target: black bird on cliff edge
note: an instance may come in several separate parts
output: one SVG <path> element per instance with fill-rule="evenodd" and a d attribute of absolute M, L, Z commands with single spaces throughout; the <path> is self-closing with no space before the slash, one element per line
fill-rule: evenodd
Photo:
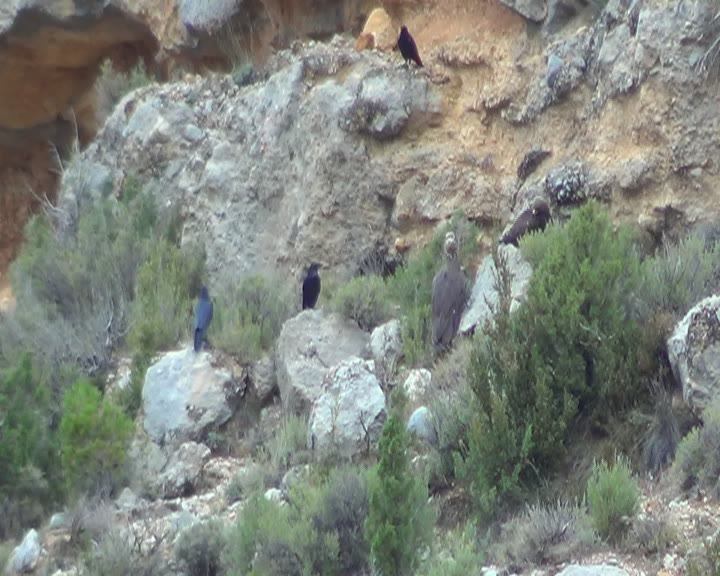
<path fill-rule="evenodd" d="M 201 349 L 207 330 L 213 318 L 213 304 L 210 299 L 208 290 L 204 285 L 200 291 L 199 299 L 196 306 L 195 313 L 194 342 L 194 351 L 197 352 Z"/>
<path fill-rule="evenodd" d="M 404 24 L 401 28 L 397 43 L 399 49 L 405 61 L 406 65 L 409 65 L 410 60 L 414 61 L 418 67 L 423 67 L 416 44 L 405 25 Z"/>
<path fill-rule="evenodd" d="M 320 264 L 312 263 L 309 268 L 303 283 L 303 294 L 302 309 L 313 309 L 317 303 L 321 287 L 321 282 L 318 270 L 320 268 Z"/>

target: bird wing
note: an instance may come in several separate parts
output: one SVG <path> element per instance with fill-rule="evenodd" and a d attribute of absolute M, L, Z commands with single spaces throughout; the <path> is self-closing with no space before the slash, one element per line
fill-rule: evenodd
<path fill-rule="evenodd" d="M 211 301 L 200 299 L 196 307 L 195 329 L 205 330 L 209 325 L 213 316 L 213 306 Z"/>

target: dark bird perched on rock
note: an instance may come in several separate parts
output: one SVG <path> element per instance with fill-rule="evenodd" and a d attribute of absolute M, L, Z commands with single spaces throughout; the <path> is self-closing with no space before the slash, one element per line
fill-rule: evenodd
<path fill-rule="evenodd" d="M 543 231 L 551 217 L 550 209 L 546 201 L 540 197 L 536 197 L 531 206 L 520 213 L 511 227 L 502 237 L 499 243 L 512 244 L 517 247 L 519 239 L 525 234 L 539 230 Z"/>
<path fill-rule="evenodd" d="M 321 287 L 321 282 L 318 270 L 320 268 L 320 264 L 312 263 L 309 268 L 303 283 L 303 294 L 302 309 L 313 309 L 317 303 Z"/>
<path fill-rule="evenodd" d="M 445 237 L 444 250 L 446 262 L 444 266 L 435 276 L 433 281 L 432 304 L 432 342 L 436 351 L 447 349 L 451 344 L 458 330 L 469 294 L 466 278 L 460 266 L 457 241 L 454 232 L 448 232 Z"/>
<path fill-rule="evenodd" d="M 194 344 L 194 351 L 197 352 L 201 349 L 208 328 L 213 318 L 213 304 L 210 299 L 208 290 L 204 285 L 200 291 L 199 299 L 196 306 L 195 313 Z"/>
<path fill-rule="evenodd" d="M 416 44 L 405 25 L 404 24 L 401 28 L 397 43 L 399 49 L 407 65 L 410 60 L 414 61 L 418 67 L 423 67 Z"/>

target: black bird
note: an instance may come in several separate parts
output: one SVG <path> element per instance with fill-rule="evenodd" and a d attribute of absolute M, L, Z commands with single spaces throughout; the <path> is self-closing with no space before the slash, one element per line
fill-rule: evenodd
<path fill-rule="evenodd" d="M 196 306 L 195 313 L 194 342 L 194 351 L 197 352 L 201 349 L 207 330 L 213 318 L 213 304 L 209 296 L 208 290 L 204 285 L 200 291 L 199 299 Z"/>
<path fill-rule="evenodd" d="M 309 268 L 303 283 L 303 294 L 302 309 L 314 308 L 318 300 L 321 288 L 321 280 L 318 271 L 320 264 L 312 263 Z"/>
<path fill-rule="evenodd" d="M 511 227 L 502 237 L 499 243 L 512 244 L 517 247 L 519 239 L 525 234 L 539 230 L 544 231 L 548 221 L 552 219 L 549 207 L 546 201 L 540 197 L 536 197 L 531 206 L 520 213 Z"/>
<path fill-rule="evenodd" d="M 405 25 L 404 24 L 401 28 L 397 43 L 399 49 L 407 65 L 410 60 L 414 61 L 418 67 L 423 67 L 416 44 Z"/>
<path fill-rule="evenodd" d="M 466 278 L 460 267 L 456 238 L 454 232 L 448 232 L 445 237 L 444 250 L 446 261 L 445 265 L 435 276 L 433 280 L 432 307 L 432 343 L 436 351 L 447 349 L 451 344 L 458 331 L 461 319 L 469 296 Z"/>

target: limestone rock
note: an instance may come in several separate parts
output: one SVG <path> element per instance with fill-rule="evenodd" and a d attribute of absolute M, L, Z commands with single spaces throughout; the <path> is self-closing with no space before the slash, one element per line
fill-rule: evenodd
<path fill-rule="evenodd" d="M 180 441 L 192 439 L 200 439 L 207 430 L 225 423 L 231 417 L 236 402 L 244 391 L 244 383 L 236 381 L 229 372 L 213 368 L 210 363 L 211 356 L 207 353 L 196 353 L 190 348 L 167 353 L 147 370 L 143 390 L 143 425 L 150 438 L 158 443 L 170 440 Z"/>
<path fill-rule="evenodd" d="M 164 498 L 173 498 L 187 495 L 193 492 L 199 480 L 203 467 L 210 457 L 211 453 L 207 446 L 193 442 L 186 442 L 179 446 L 177 450 L 173 450 L 170 456 L 169 461 L 162 473 L 155 481 L 159 489 L 159 495 Z"/>
<path fill-rule="evenodd" d="M 418 402 L 424 398 L 431 385 L 432 375 L 430 371 L 426 369 L 412 369 L 409 373 L 403 385 L 404 390 L 410 403 Z"/>
<path fill-rule="evenodd" d="M 466 333 L 476 328 L 484 330 L 487 322 L 492 321 L 499 303 L 499 295 L 496 289 L 497 270 L 492 255 L 488 255 L 482 262 L 478 270 L 468 306 L 461 320 L 460 331 Z M 532 274 L 532 269 L 530 265 L 523 257 L 519 249 L 512 245 L 501 245 L 498 249 L 500 256 L 506 259 L 507 266 L 511 276 L 511 312 L 515 310 L 525 298 L 529 281 Z"/>
<path fill-rule="evenodd" d="M 39 536 L 36 530 L 32 529 L 25 535 L 20 545 L 15 548 L 8 565 L 9 569 L 8 574 L 20 574 L 33 571 L 39 562 L 42 550 Z"/>
<path fill-rule="evenodd" d="M 320 453 L 352 456 L 359 453 L 378 440 L 387 416 L 386 402 L 384 394 L 374 373 L 374 362 L 351 357 L 326 373 L 322 394 L 313 404 L 309 425 L 309 448 Z"/>
<path fill-rule="evenodd" d="M 403 348 L 400 321 L 396 319 L 375 328 L 371 334 L 370 339 L 370 346 L 373 358 L 375 362 L 376 368 L 382 375 L 385 379 L 391 377 L 399 360 L 402 356 Z"/>
<path fill-rule="evenodd" d="M 421 406 L 414 411 L 408 419 L 407 428 L 408 432 L 431 446 L 436 446 L 438 439 L 433 417 L 429 409 L 425 406 Z"/>
<path fill-rule="evenodd" d="M 667 342 L 668 353 L 675 377 L 682 384 L 683 397 L 691 408 L 701 413 L 709 402 L 720 395 L 720 296 L 715 295 L 704 299 L 692 308 L 678 324 Z"/>
<path fill-rule="evenodd" d="M 629 576 L 627 571 L 616 566 L 604 565 L 572 565 L 565 567 L 561 572 L 557 572 L 557 576 Z"/>
<path fill-rule="evenodd" d="M 275 360 L 274 355 L 267 355 L 254 363 L 250 368 L 250 380 L 259 400 L 263 402 L 269 399 L 277 389 L 277 379 L 275 367 Z"/>
<path fill-rule="evenodd" d="M 546 4 L 545 0 L 499 0 L 504 4 L 532 22 L 540 23 L 544 20 L 547 14 Z"/>
<path fill-rule="evenodd" d="M 322 394 L 323 379 L 327 370 L 348 358 L 365 354 L 369 339 L 368 335 L 357 327 L 355 323 L 346 320 L 335 314 L 327 315 L 323 310 L 306 310 L 284 323 L 277 345 L 277 373 L 280 396 L 286 409 L 296 413 L 309 412 L 313 404 Z"/>

